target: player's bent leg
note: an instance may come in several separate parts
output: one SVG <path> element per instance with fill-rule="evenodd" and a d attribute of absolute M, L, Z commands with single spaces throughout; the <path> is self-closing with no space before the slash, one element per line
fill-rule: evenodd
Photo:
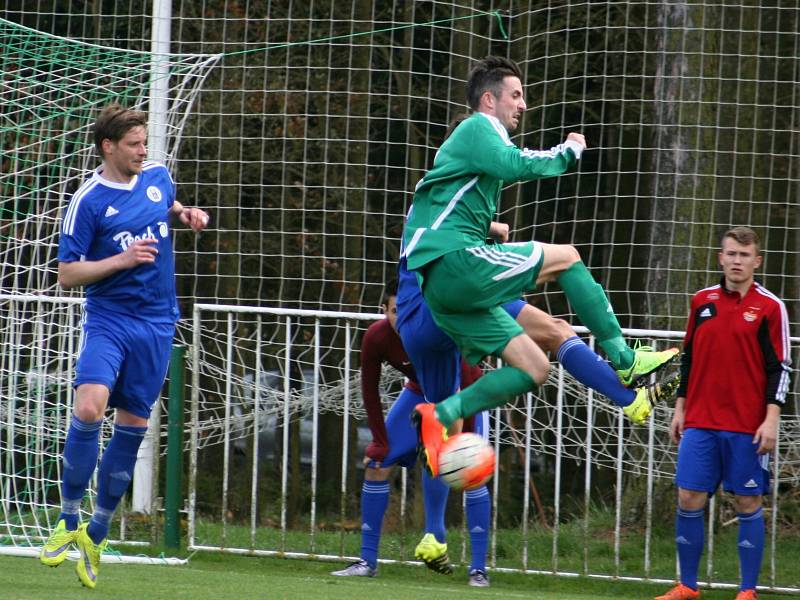
<path fill-rule="evenodd" d="M 438 418 L 436 414 L 436 405 L 428 403 L 421 403 L 416 406 L 411 417 L 417 428 L 420 446 L 419 453 L 423 466 L 432 477 L 437 477 L 439 473 L 439 456 L 443 442 L 447 439 L 447 428 Z"/>
<path fill-rule="evenodd" d="M 93 589 L 96 587 L 100 566 L 101 556 L 107 545 L 107 540 L 103 540 L 101 543 L 97 544 L 91 539 L 88 533 L 88 524 L 82 524 L 77 531 L 75 542 L 79 552 L 80 556 L 76 566 L 76 572 L 81 583 L 86 587 Z"/>
<path fill-rule="evenodd" d="M 557 352 L 563 343 L 576 335 L 568 323 L 562 319 L 556 318 L 541 310 L 529 304 L 524 304 L 516 315 L 512 314 L 516 320 L 523 328 L 526 334 L 545 352 Z M 513 304 L 507 303 L 504 308 Z"/>
<path fill-rule="evenodd" d="M 543 260 L 537 282 L 556 280 L 566 295 L 574 311 L 582 322 L 595 336 L 616 369 L 629 369 L 634 361 L 634 352 L 624 340 L 619 324 L 603 289 L 594 279 L 581 260 L 577 251 L 574 247 L 567 245 L 542 244 Z"/>
<path fill-rule="evenodd" d="M 543 352 L 523 333 L 510 340 L 502 354 L 503 359 L 510 364 L 516 363 L 525 367 L 507 366 L 489 372 L 467 388 L 437 405 L 423 404 L 417 405 L 413 417 L 417 424 L 423 449 L 422 453 L 426 467 L 432 476 L 438 476 L 438 459 L 442 444 L 446 437 L 446 428 L 458 419 L 467 417 L 481 411 L 503 405 L 519 395 L 533 390 L 537 382 L 542 383 L 546 380 L 549 369 L 549 362 Z"/>
<path fill-rule="evenodd" d="M 516 308 L 516 303 L 509 303 L 503 307 L 513 315 L 531 339 L 544 350 L 555 353 L 558 361 L 575 379 L 584 385 L 604 395 L 616 405 L 622 407 L 629 407 L 636 399 L 636 392 L 624 386 L 613 368 L 578 337 L 566 321 L 552 317 L 547 313 L 527 304 L 512 314 L 508 307 Z"/>

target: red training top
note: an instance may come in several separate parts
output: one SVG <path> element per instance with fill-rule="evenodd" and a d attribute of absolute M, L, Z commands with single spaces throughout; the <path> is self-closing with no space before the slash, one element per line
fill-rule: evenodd
<path fill-rule="evenodd" d="M 765 419 L 767 403 L 784 404 L 789 384 L 790 362 L 788 319 L 784 302 L 755 281 L 743 298 L 738 292 L 726 289 L 723 283 L 698 291 L 692 299 L 681 364 L 681 382 L 677 396 L 686 398 L 684 426 L 754 434 Z"/>

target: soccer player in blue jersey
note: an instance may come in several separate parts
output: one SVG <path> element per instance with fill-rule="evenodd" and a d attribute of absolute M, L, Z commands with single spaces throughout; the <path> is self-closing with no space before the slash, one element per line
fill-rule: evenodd
<path fill-rule="evenodd" d="M 385 287 L 382 308 L 386 318 L 370 325 L 361 342 L 361 384 L 363 400 L 373 440 L 366 448 L 364 481 L 361 493 L 362 542 L 360 558 L 343 569 L 334 571 L 332 575 L 371 577 L 376 574 L 382 524 L 389 500 L 390 488 L 388 480 L 395 466 L 411 467 L 416 464 L 418 436 L 410 418 L 414 406 L 434 394 L 434 398 L 442 399 L 460 387 L 466 387 L 482 375 L 479 366 L 440 364 L 438 360 L 412 364 L 397 333 L 397 281 L 391 281 Z M 445 529 L 444 517 L 449 489 L 440 481 L 423 472 L 422 481 L 426 533 L 415 552 L 416 556 L 424 561 L 428 567 L 440 573 L 452 573 L 444 541 Z M 470 584 L 488 583 L 484 573 L 487 548 L 490 510 L 488 492 L 485 487 L 466 492 L 466 514 L 470 532 L 473 571 L 470 575 Z M 379 389 L 381 370 L 385 362 L 407 376 L 402 391 L 384 419 Z M 480 413 L 469 428 L 480 435 L 488 436 L 488 414 Z M 423 374 L 429 390 L 424 397 L 417 373 Z M 432 335 L 444 335 L 437 327 Z M 460 360 L 456 352 L 454 361 Z"/>
<path fill-rule="evenodd" d="M 77 359 L 73 413 L 64 448 L 61 488 L 62 504 L 56 527 L 40 552 L 40 560 L 49 567 L 63 563 L 73 542 L 81 555 L 75 571 L 84 586 L 94 588 L 113 513 L 131 481 L 139 447 L 147 429 L 148 418 L 165 379 L 178 311 L 174 277 L 175 271 L 169 220 L 172 216 L 198 233 L 208 224 L 208 216 L 202 209 L 185 207 L 175 199 L 175 185 L 164 165 L 146 160 L 146 114 L 113 104 L 102 110 L 94 126 L 95 147 L 103 163 L 72 196 L 63 218 L 59 247 L 58 281 L 66 289 L 84 286 L 86 298 L 81 345 Z M 107 408 L 115 408 L 114 431 L 98 466 L 96 507 L 89 523 L 79 523 L 79 511 L 84 494 L 97 465 L 101 427 Z"/>

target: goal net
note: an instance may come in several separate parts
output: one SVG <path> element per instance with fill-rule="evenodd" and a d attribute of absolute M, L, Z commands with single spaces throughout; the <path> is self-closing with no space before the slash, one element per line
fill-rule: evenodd
<path fill-rule="evenodd" d="M 800 17 L 797 9 L 708 2 L 551 2 L 539 3 L 432 1 L 379 4 L 360 0 L 349 3 L 249 3 L 231 11 L 225 2 L 173 2 L 170 111 L 168 159 L 177 180 L 180 200 L 209 209 L 212 227 L 200 236 L 177 234 L 178 289 L 185 317 L 196 302 L 371 313 L 377 309 L 384 283 L 394 275 L 402 226 L 416 184 L 430 165 L 450 121 L 464 111 L 464 84 L 472 62 L 490 53 L 513 57 L 524 69 L 528 109 L 513 141 L 532 148 L 550 148 L 571 131 L 583 131 L 590 146 L 577 169 L 563 176 L 504 189 L 498 218 L 511 226 L 512 239 L 573 244 L 607 291 L 623 326 L 648 331 L 682 331 L 692 292 L 719 279 L 715 255 L 721 233 L 731 225 L 748 224 L 760 232 L 765 258 L 761 276 L 766 286 L 786 301 L 794 336 L 800 322 L 799 230 L 797 201 L 800 159 L 795 131 L 800 120 L 797 74 Z M 62 14 L 44 0 L 37 13 L 6 7 L 2 43 L 2 224 L 0 270 L 5 293 L 55 292 L 54 258 L 59 212 L 93 159 L 86 131 L 98 107 L 111 99 L 146 108 L 150 56 L 133 49 L 147 47 L 153 24 L 139 15 Z M 255 321 L 235 326 L 238 345 L 229 350 L 230 318 L 222 312 L 204 314 L 199 340 L 198 421 L 186 423 L 204 431 L 201 444 L 212 449 L 260 423 L 247 399 L 257 356 L 283 379 L 286 342 L 280 320 L 263 321 L 265 345 L 254 352 Z M 309 324 L 292 329 L 292 353 L 322 370 L 320 411 L 340 411 L 345 387 L 358 408 L 357 361 L 343 372 L 346 343 L 342 326 L 314 330 Z M 66 308 L 47 305 L 45 311 L 5 337 L 3 350 L 25 346 L 29 330 L 42 325 L 44 362 L 26 358 L 17 370 L 3 373 L 8 397 L 31 405 L 30 415 L 40 414 L 19 383 L 32 368 L 65 374 L 71 362 L 52 323 L 69 324 Z M 551 432 L 559 410 L 552 395 L 540 396 L 532 434 L 543 452 L 552 451 Z M 539 307 L 572 320 L 568 305 L 558 289 L 547 288 L 530 298 Z M 579 421 L 562 423 L 565 445 L 578 457 L 585 433 Z M 797 432 L 796 377 L 784 415 L 785 430 Z M 578 387 L 563 408 L 578 416 L 586 405 L 586 393 Z M 294 394 L 292 413 L 299 420 L 312 406 L 309 394 Z M 25 470 L 18 465 L 4 471 L 6 489 Z M 324 350 L 320 365 L 308 357 L 315 339 Z M 33 435 L 20 441 L 22 449 L 47 445 Z M 523 408 L 508 421 L 525 433 Z M 188 344 L 194 340 L 187 320 L 179 333 Z M 60 401 L 68 397 L 68 377 L 61 376 Z M 670 465 L 667 442 L 656 465 Z M 363 323 L 353 330 L 350 344 L 357 348 Z M 638 472 L 642 463 L 631 457 L 629 470 Z M 661 428 L 669 417 L 665 408 L 657 417 Z M 503 436 L 503 443 L 518 444 L 521 437 Z M 5 432 L 15 411 L 5 410 Z M 58 478 L 53 461 L 48 482 Z M 616 461 L 612 443 L 606 459 Z M 242 427 L 227 427 L 235 417 Z"/>
<path fill-rule="evenodd" d="M 140 109 L 148 109 L 154 74 L 165 79 L 162 86 L 169 100 L 164 122 L 169 156 L 174 155 L 188 110 L 203 79 L 218 57 L 208 56 L 166 56 L 155 59 L 150 53 L 115 48 L 63 38 L 0 19 L 0 135 L 3 144 L 0 174 L 0 283 L 0 490 L 0 544 L 34 545 L 53 527 L 59 501 L 60 451 L 71 413 L 73 360 L 79 344 L 80 298 L 65 296 L 56 289 L 57 249 L 60 220 L 69 198 L 97 164 L 90 128 L 100 108 L 114 101 Z"/>

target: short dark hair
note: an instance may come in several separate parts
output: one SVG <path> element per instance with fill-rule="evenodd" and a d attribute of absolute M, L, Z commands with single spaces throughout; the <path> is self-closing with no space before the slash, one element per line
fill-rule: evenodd
<path fill-rule="evenodd" d="M 103 158 L 102 142 L 105 138 L 116 142 L 122 139 L 129 130 L 138 126 L 142 126 L 146 127 L 147 123 L 146 113 L 126 108 L 117 103 L 113 103 L 105 107 L 100 113 L 93 127 L 95 146 L 98 155 Z"/>
<path fill-rule="evenodd" d="M 398 283 L 397 279 L 390 279 L 385 285 L 382 298 L 381 304 L 387 306 L 390 297 L 397 296 L 398 290 Z"/>
<path fill-rule="evenodd" d="M 760 254 L 760 240 L 758 234 L 751 228 L 744 226 L 737 226 L 726 231 L 721 238 L 720 246 L 722 246 L 726 238 L 730 238 L 742 245 L 746 246 L 751 244 L 755 244 L 756 255 Z"/>
<path fill-rule="evenodd" d="M 522 79 L 522 74 L 518 65 L 511 59 L 495 56 L 488 56 L 476 64 L 470 72 L 467 85 L 467 103 L 472 110 L 478 110 L 480 103 L 480 99 L 487 90 L 497 98 L 501 95 L 501 84 L 505 78 L 511 76 Z"/>

